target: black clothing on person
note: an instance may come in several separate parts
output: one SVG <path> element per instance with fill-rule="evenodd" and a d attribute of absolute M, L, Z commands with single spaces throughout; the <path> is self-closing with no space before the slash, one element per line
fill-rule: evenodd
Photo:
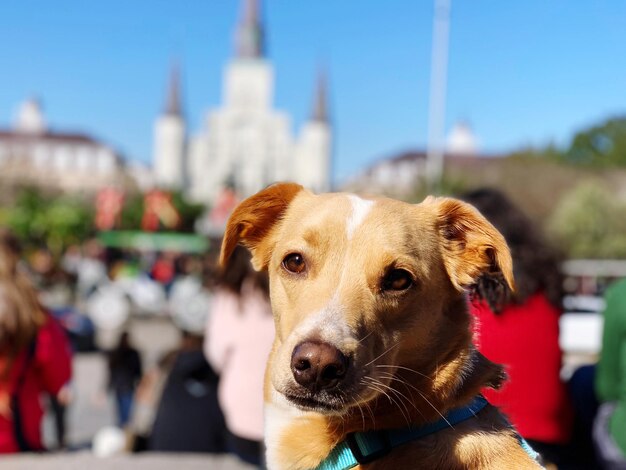
<path fill-rule="evenodd" d="M 178 352 L 164 387 L 149 443 L 149 450 L 156 451 L 189 452 L 204 452 L 219 453 L 224 451 L 225 422 L 218 403 L 217 394 L 218 377 L 207 362 L 201 350 L 192 350 Z"/>

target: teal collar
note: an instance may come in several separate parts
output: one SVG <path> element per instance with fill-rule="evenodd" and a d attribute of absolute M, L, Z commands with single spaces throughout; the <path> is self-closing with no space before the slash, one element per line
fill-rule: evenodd
<path fill-rule="evenodd" d="M 335 447 L 324 461 L 320 463 L 316 470 L 347 470 L 361 464 L 365 464 L 378 459 L 389 453 L 392 449 L 401 445 L 447 428 L 473 417 L 485 407 L 489 402 L 479 394 L 469 405 L 452 410 L 439 420 L 420 427 L 415 427 L 352 433 L 348 435 L 346 439 Z"/>

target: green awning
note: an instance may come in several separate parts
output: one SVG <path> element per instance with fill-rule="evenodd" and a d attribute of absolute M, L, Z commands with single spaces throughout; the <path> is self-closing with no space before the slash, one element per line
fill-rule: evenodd
<path fill-rule="evenodd" d="M 119 231 L 108 231 L 98 233 L 98 239 L 104 246 L 114 248 L 138 249 L 144 251 L 170 251 L 190 253 L 201 253 L 207 251 L 209 247 L 209 240 L 200 235 L 168 232 Z"/>

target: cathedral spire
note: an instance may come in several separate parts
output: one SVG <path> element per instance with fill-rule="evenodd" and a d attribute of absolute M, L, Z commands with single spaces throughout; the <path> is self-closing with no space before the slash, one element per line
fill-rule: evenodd
<path fill-rule="evenodd" d="M 166 114 L 176 116 L 181 116 L 182 112 L 180 86 L 180 67 L 178 61 L 172 63 L 170 71 L 170 75 L 164 112 Z"/>
<path fill-rule="evenodd" d="M 320 67 L 317 74 L 317 81 L 315 90 L 311 120 L 319 122 L 328 123 L 329 120 L 328 103 L 327 74 L 324 68 Z"/>
<path fill-rule="evenodd" d="M 236 53 L 237 58 L 251 59 L 264 57 L 264 37 L 263 28 L 260 18 L 260 13 L 259 0 L 243 0 L 242 7 L 242 15 L 238 24 L 235 37 Z"/>

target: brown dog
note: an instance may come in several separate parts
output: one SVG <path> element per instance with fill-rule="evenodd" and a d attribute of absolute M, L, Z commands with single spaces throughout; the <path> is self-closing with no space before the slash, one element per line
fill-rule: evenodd
<path fill-rule="evenodd" d="M 522 447 L 520 438 L 497 409 L 476 399 L 483 387 L 499 387 L 504 375 L 502 369 L 482 356 L 473 346 L 465 292 L 482 274 L 497 276 L 512 288 L 512 262 L 506 242 L 496 229 L 470 205 L 450 198 L 428 198 L 417 206 L 389 199 L 365 199 L 345 193 L 315 195 L 295 184 L 283 183 L 272 186 L 243 201 L 232 214 L 227 226 L 220 259 L 224 263 L 239 242 L 252 251 L 254 268 L 269 270 L 272 307 L 276 325 L 276 340 L 267 366 L 265 391 L 267 463 L 270 469 L 358 468 L 377 469 L 518 469 L 541 468 Z M 342 467 L 334 461 L 342 451 L 355 461 Z M 359 434 L 374 429 L 382 432 Z M 362 444 L 367 435 L 371 444 Z"/>

